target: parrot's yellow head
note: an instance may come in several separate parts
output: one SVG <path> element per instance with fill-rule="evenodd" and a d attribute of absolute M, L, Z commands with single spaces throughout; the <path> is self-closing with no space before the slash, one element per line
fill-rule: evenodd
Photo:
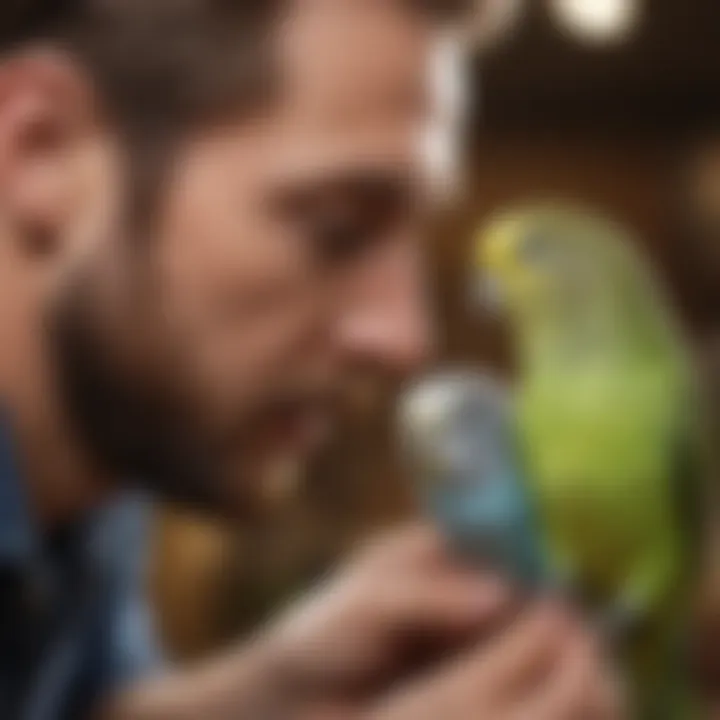
<path fill-rule="evenodd" d="M 490 220 L 476 235 L 474 264 L 480 292 L 484 301 L 491 306 L 521 314 L 526 310 L 543 311 L 574 304 L 591 302 L 598 299 L 598 294 L 612 287 L 615 278 L 612 248 L 617 245 L 613 226 L 605 219 L 582 209 L 561 204 L 542 204 L 529 206 L 502 212 Z"/>
<path fill-rule="evenodd" d="M 548 203 L 504 211 L 491 220 L 480 230 L 475 243 L 475 279 L 485 305 L 500 311 L 508 321 L 526 363 L 537 360 L 558 367 L 558 361 L 578 366 L 583 363 L 600 363 L 635 353 L 662 352 L 675 357 L 682 346 L 677 329 L 674 310 L 651 266 L 633 241 L 631 232 L 602 214 L 571 205 Z"/>

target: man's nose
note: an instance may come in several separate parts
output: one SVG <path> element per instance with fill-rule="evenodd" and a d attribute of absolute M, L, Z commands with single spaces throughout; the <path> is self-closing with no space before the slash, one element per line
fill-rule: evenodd
<path fill-rule="evenodd" d="M 340 313 L 338 324 L 338 339 L 344 354 L 352 359 L 378 365 L 385 369 L 405 374 L 415 371 L 431 360 L 435 353 L 436 339 L 428 289 L 419 252 L 409 247 L 398 247 L 383 252 L 359 271 L 352 284 L 352 290 Z"/>

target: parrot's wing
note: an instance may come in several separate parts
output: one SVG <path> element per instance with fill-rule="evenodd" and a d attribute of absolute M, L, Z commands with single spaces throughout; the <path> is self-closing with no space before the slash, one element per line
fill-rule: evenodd
<path fill-rule="evenodd" d="M 686 550 L 686 555 L 689 572 L 695 574 L 704 570 L 710 560 L 708 554 L 712 552 L 715 542 L 712 536 L 717 519 L 720 500 L 716 481 L 718 465 L 717 456 L 711 436 L 712 425 L 698 403 L 701 412 L 696 412 L 684 426 L 677 451 L 676 470 L 674 477 L 675 494 L 682 537 Z"/>
<path fill-rule="evenodd" d="M 677 511 L 683 543 L 686 547 L 686 556 L 693 566 L 705 547 L 704 537 L 706 524 L 704 518 L 706 512 L 704 499 L 705 471 L 700 445 L 696 439 L 685 432 L 678 449 L 673 479 Z"/>

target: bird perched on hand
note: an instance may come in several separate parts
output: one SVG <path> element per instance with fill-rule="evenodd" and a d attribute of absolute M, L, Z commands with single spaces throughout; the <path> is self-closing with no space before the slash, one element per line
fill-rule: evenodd
<path fill-rule="evenodd" d="M 535 496 L 551 565 L 557 575 L 591 607 L 617 643 L 619 658 L 628 676 L 637 717 L 646 720 L 685 720 L 694 717 L 683 673 L 683 638 L 700 545 L 701 501 L 704 480 L 703 431 L 700 404 L 690 355 L 671 308 L 650 269 L 624 229 L 594 212 L 561 204 L 520 207 L 497 215 L 479 232 L 476 249 L 476 269 L 490 291 L 485 293 L 508 318 L 515 347 L 520 380 L 517 392 L 518 442 Z"/>
<path fill-rule="evenodd" d="M 415 383 L 403 397 L 400 410 L 399 425 L 401 444 L 425 511 L 434 519 L 458 556 L 469 563 L 486 566 L 499 571 L 527 590 L 540 588 L 545 583 L 542 544 L 535 521 L 534 510 L 516 450 L 512 404 L 510 392 L 490 375 L 455 369 L 429 376 Z"/>

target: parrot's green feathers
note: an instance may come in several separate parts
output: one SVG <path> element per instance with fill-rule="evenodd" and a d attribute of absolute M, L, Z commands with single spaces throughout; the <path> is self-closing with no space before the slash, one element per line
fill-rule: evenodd
<path fill-rule="evenodd" d="M 555 203 L 543 203 L 501 212 L 484 226 L 477 238 L 475 256 L 480 276 L 493 286 L 506 305 L 521 340 L 533 354 L 545 352 L 560 356 L 552 359 L 551 364 L 561 361 L 564 352 L 575 355 L 584 349 L 597 360 L 618 354 L 662 351 L 670 361 L 683 362 L 684 344 L 669 305 L 654 276 L 627 230 L 617 223 L 587 209 Z"/>

